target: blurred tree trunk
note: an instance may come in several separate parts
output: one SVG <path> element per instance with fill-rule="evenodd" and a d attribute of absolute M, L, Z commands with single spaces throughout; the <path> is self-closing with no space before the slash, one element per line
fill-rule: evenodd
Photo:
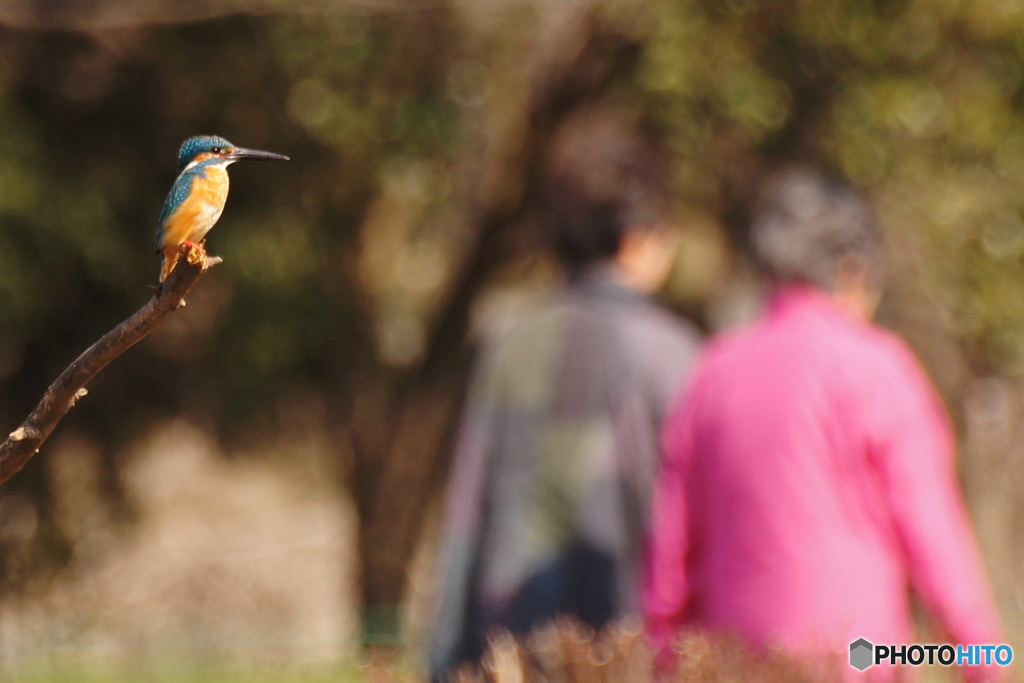
<path fill-rule="evenodd" d="M 371 642 L 392 639 L 396 634 L 396 615 L 428 504 L 444 480 L 455 423 L 459 413 L 468 362 L 467 332 L 472 302 L 496 265 L 505 261 L 514 249 L 510 231 L 521 224 L 531 207 L 540 154 L 557 123 L 576 105 L 600 97 L 620 72 L 634 62 L 639 46 L 634 38 L 588 16 L 566 17 L 535 38 L 536 44 L 523 47 L 494 74 L 495 87 L 483 114 L 484 123 L 477 139 L 466 144 L 456 180 L 461 190 L 457 212 L 472 237 L 435 319 L 420 365 L 402 377 L 376 363 L 357 381 L 350 425 L 354 465 L 351 483 L 359 514 L 359 548 L 365 636 Z"/>

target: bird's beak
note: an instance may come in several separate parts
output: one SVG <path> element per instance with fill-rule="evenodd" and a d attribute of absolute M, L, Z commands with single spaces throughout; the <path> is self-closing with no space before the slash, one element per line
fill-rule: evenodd
<path fill-rule="evenodd" d="M 276 160 L 289 160 L 288 156 L 283 155 L 267 151 L 235 147 L 225 157 L 230 160 L 255 159 Z"/>

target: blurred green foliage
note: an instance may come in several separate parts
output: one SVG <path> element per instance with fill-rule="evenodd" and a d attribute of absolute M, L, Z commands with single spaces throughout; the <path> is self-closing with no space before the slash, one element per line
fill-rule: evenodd
<path fill-rule="evenodd" d="M 896 278 L 913 279 L 946 324 L 962 341 L 975 371 L 1018 374 L 1024 369 L 1024 297 L 1020 297 L 1024 228 L 1021 184 L 1024 174 L 1024 5 L 996 0 L 961 2 L 954 0 L 831 0 L 809 3 L 742 0 L 720 1 L 664 1 L 653 5 L 646 61 L 637 85 L 675 153 L 678 191 L 692 201 L 723 211 L 722 182 L 745 163 L 812 162 L 834 167 L 873 192 L 895 249 Z"/>
<path fill-rule="evenodd" d="M 159 208 L 174 176 L 176 145 L 189 134 L 215 131 L 243 144 L 287 151 L 296 160 L 282 169 L 234 167 L 232 196 L 224 219 L 209 239 L 210 251 L 226 256 L 226 265 L 204 288 L 216 311 L 185 312 L 179 333 L 158 338 L 123 360 L 116 384 L 133 384 L 117 421 L 132 421 L 138 411 L 201 408 L 246 416 L 296 382 L 334 383 L 351 368 L 350 351 L 365 331 L 353 282 L 359 224 L 378 184 L 381 169 L 394 156 L 442 155 L 453 137 L 453 106 L 443 87 L 455 43 L 453 18 L 440 11 L 381 14 L 358 10 L 337 15 L 226 19 L 185 26 L 117 30 L 99 37 L 52 32 L 2 32 L 0 43 L 4 55 L 0 89 L 0 361 L 4 413 L 12 417 L 30 407 L 59 366 L 148 297 L 145 285 L 154 281 L 153 238 Z M 102 394 L 92 404 L 109 402 Z"/>

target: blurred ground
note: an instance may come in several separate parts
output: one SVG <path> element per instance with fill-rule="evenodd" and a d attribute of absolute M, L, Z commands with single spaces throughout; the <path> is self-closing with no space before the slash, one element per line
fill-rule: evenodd
<path fill-rule="evenodd" d="M 174 662 L 176 666 L 243 666 L 266 671 L 280 669 L 337 670 L 339 657 L 351 656 L 354 639 L 353 511 L 328 478 L 309 466 L 317 457 L 315 444 L 280 448 L 272 459 L 223 458 L 203 433 L 185 422 L 167 422 L 136 448 L 124 478 L 138 517 L 132 525 L 94 524 L 104 507 L 96 503 L 90 452 L 72 439 L 61 440 L 53 450 L 52 470 L 60 483 L 61 514 L 69 528 L 80 530 L 70 571 L 46 589 L 7 596 L 0 604 L 0 673 L 21 681 L 31 671 L 42 675 L 76 667 L 86 670 L 143 666 L 159 670 L 161 663 Z"/>

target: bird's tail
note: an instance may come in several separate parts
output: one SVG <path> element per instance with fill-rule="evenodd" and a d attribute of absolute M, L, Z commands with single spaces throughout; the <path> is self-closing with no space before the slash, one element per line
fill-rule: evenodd
<path fill-rule="evenodd" d="M 178 250 L 163 250 L 163 257 L 159 279 L 160 283 L 164 283 L 176 266 L 179 257 Z"/>

